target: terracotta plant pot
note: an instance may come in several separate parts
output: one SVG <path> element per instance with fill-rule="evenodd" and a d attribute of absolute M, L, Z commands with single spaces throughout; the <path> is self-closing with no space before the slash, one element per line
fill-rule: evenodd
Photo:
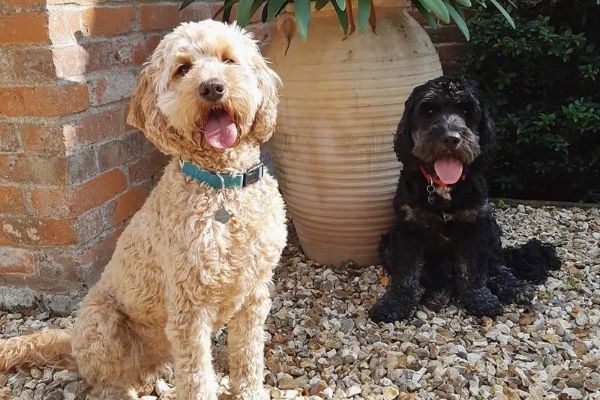
<path fill-rule="evenodd" d="M 301 41 L 292 16 L 283 14 L 279 17 L 272 41 L 265 53 L 283 81 L 276 133 L 271 140 L 269 150 L 273 158 L 278 179 L 302 247 L 307 256 L 320 263 L 336 265 L 348 260 L 364 265 L 379 264 L 377 247 L 380 237 L 393 223 L 392 202 L 401 167 L 393 151 L 393 137 L 404 108 L 404 102 L 414 87 L 442 74 L 438 55 L 426 32 L 406 11 L 407 2 L 397 0 L 386 0 L 376 3 L 378 32 L 356 32 L 344 40 L 334 9 L 330 4 L 313 15 L 306 42 Z"/>

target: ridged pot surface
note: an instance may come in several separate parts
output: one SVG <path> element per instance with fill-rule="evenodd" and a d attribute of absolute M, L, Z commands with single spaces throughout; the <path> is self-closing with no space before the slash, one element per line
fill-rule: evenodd
<path fill-rule="evenodd" d="M 306 43 L 301 41 L 291 18 L 281 16 L 266 55 L 283 81 L 276 133 L 270 141 L 270 149 L 279 182 L 302 247 L 308 257 L 322 264 L 338 265 L 350 259 L 360 265 L 379 264 L 378 245 L 381 234 L 388 230 L 394 219 L 392 203 L 400 171 L 400 165 L 393 150 L 393 138 L 404 108 L 404 102 L 414 87 L 442 74 L 437 53 L 425 31 L 397 4 L 406 4 L 395 1 L 396 7 L 377 6 L 377 35 L 371 32 L 355 33 L 344 40 L 333 7 L 314 12 Z"/>

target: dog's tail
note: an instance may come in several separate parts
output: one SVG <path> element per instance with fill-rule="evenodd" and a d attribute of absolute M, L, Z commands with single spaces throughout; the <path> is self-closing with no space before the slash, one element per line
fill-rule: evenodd
<path fill-rule="evenodd" d="M 517 277 L 526 280 L 535 284 L 543 283 L 546 279 L 550 270 L 557 270 L 561 267 L 561 262 L 557 255 L 554 247 L 548 243 L 543 243 L 536 239 L 530 239 L 525 245 L 518 247 L 504 249 L 504 258 L 506 263 Z"/>
<path fill-rule="evenodd" d="M 71 330 L 51 329 L 34 333 L 30 335 L 16 337 L 4 340 L 0 340 L 0 371 L 7 371 L 12 370 L 18 367 L 27 367 L 48 366 L 64 368 L 72 370 L 77 370 L 77 364 L 72 354 L 71 343 Z"/>

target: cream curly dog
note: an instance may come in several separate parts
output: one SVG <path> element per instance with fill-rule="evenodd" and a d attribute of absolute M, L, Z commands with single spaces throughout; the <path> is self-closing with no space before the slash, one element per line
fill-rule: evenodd
<path fill-rule="evenodd" d="M 211 360 L 211 333 L 227 322 L 231 391 L 237 399 L 268 399 L 263 387 L 263 325 L 270 308 L 269 285 L 287 236 L 284 205 L 274 179 L 262 174 L 259 145 L 270 137 L 274 129 L 279 79 L 267 66 L 253 39 L 240 28 L 208 20 L 197 23 L 184 23 L 163 39 L 142 72 L 131 101 L 127 123 L 140 129 L 159 150 L 173 157 L 161 180 L 120 237 L 116 249 L 101 278 L 85 298 L 73 331 L 50 330 L 0 342 L 0 369 L 45 364 L 76 368 L 91 386 L 93 395 L 106 399 L 137 399 L 136 390 L 173 363 L 178 400 L 213 400 L 217 398 L 217 384 Z"/>

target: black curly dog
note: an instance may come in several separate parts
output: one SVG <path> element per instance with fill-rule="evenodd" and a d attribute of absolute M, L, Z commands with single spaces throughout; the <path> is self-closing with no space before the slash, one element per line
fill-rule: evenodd
<path fill-rule="evenodd" d="M 396 222 L 388 234 L 383 236 L 380 246 L 383 267 L 391 277 L 391 284 L 371 310 L 371 319 L 390 322 L 409 318 L 420 302 L 437 311 L 455 297 L 468 313 L 477 316 L 497 316 L 503 312 L 503 304 L 529 302 L 534 296 L 533 283 L 542 283 L 546 278 L 549 270 L 559 269 L 560 263 L 553 247 L 533 239 L 520 248 L 502 250 L 501 245 L 501 231 L 490 209 L 488 201 L 488 187 L 484 174 L 496 141 L 493 122 L 478 96 L 475 84 L 469 81 L 440 77 L 415 88 L 405 104 L 405 109 L 395 137 L 394 149 L 403 166 L 394 201 Z"/>

